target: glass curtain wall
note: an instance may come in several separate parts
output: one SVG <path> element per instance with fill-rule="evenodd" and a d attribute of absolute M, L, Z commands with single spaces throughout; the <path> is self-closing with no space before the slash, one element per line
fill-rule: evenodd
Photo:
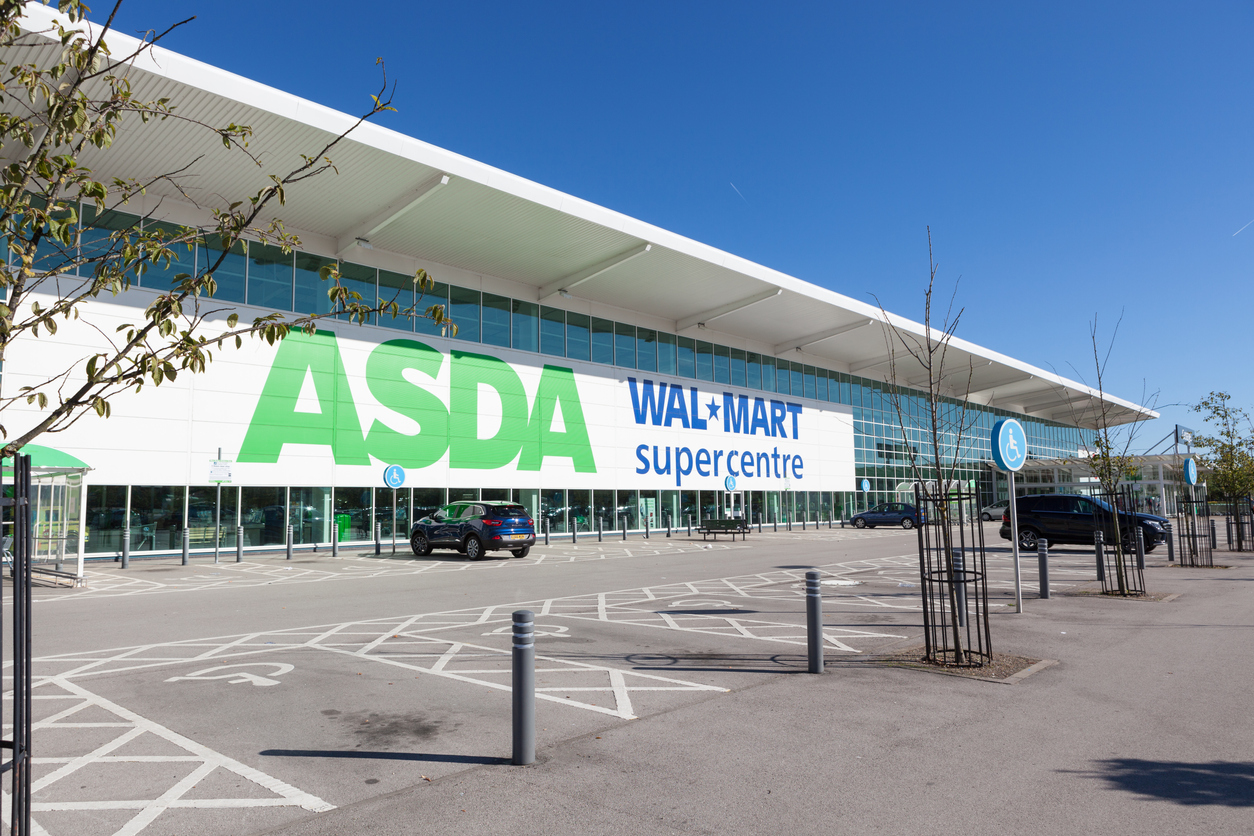
<path fill-rule="evenodd" d="M 300 488 L 295 487 L 290 489 L 289 520 L 293 528 L 293 540 L 295 544 L 330 543 L 332 527 L 332 489 L 328 487 Z"/>
<path fill-rule="evenodd" d="M 182 524 L 184 519 L 184 501 L 187 490 L 182 486 L 132 486 L 131 491 L 131 541 L 130 548 L 132 552 L 174 549 L 181 549 Z"/>
<path fill-rule="evenodd" d="M 355 488 L 351 487 L 334 488 L 333 501 L 335 530 L 340 541 L 361 541 L 373 539 L 372 489 L 368 487 Z"/>
<path fill-rule="evenodd" d="M 257 546 L 280 545 L 286 543 L 286 487 L 240 487 L 240 525 L 243 529 L 244 547 Z"/>

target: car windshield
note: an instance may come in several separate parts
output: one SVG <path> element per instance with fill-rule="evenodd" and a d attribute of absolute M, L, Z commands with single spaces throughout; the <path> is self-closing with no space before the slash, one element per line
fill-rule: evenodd
<path fill-rule="evenodd" d="M 489 513 L 500 516 L 529 516 L 527 510 L 524 506 L 517 504 L 503 504 L 490 506 Z"/>

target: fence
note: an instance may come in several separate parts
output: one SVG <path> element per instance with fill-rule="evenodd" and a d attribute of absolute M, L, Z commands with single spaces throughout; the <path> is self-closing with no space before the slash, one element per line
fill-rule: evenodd
<path fill-rule="evenodd" d="M 929 524 L 917 527 L 925 641 L 925 658 L 933 663 L 966 667 L 980 667 L 992 661 L 992 651 L 988 620 L 988 594 L 983 526 L 977 515 L 961 513 L 977 499 L 974 495 L 954 492 L 943 495 L 928 494 L 923 486 L 915 485 L 915 505 L 925 513 Z"/>

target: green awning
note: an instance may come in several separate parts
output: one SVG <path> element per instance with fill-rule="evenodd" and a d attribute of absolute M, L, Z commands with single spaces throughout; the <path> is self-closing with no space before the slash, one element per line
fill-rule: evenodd
<path fill-rule="evenodd" d="M 80 459 L 66 452 L 52 448 L 34 444 L 27 444 L 19 451 L 23 454 L 31 456 L 31 464 L 33 468 L 61 469 L 66 470 L 90 469 L 88 465 Z M 11 468 L 13 463 L 11 458 L 5 457 L 2 463 L 5 469 Z"/>

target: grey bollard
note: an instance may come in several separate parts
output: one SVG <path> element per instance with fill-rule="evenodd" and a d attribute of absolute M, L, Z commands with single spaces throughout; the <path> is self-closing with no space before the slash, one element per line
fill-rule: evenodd
<path fill-rule="evenodd" d="M 819 674 L 823 673 L 824 667 L 822 621 L 822 606 L 820 573 L 816 571 L 807 571 L 806 577 L 807 633 L 808 663 L 808 673 Z"/>
<path fill-rule="evenodd" d="M 375 556 L 381 556 L 382 523 L 381 522 L 376 522 L 374 530 Z"/>
<path fill-rule="evenodd" d="M 121 563 L 121 568 L 125 569 L 129 567 L 130 549 L 130 539 L 131 541 L 130 527 L 128 526 L 123 528 Z"/>
<path fill-rule="evenodd" d="M 1097 578 L 1099 582 L 1105 582 L 1104 549 L 1104 536 L 1102 530 L 1095 530 L 1094 535 Z"/>
<path fill-rule="evenodd" d="M 1169 522 L 1164 525 L 1166 540 L 1168 559 L 1169 563 L 1175 562 L 1175 553 L 1173 524 Z"/>
<path fill-rule="evenodd" d="M 1230 550 L 1234 541 L 1233 528 L 1233 521 L 1231 516 L 1225 518 L 1226 540 Z"/>
<path fill-rule="evenodd" d="M 572 517 L 570 522 L 571 530 L 571 540 L 572 544 L 577 545 L 577 521 Z"/>
<path fill-rule="evenodd" d="M 286 560 L 292 560 L 293 556 L 294 529 L 294 525 L 288 525 L 286 529 Z M 379 554 L 377 550 L 375 554 Z"/>
<path fill-rule="evenodd" d="M 687 535 L 690 539 L 692 535 L 692 523 L 691 514 L 686 514 Z"/>
<path fill-rule="evenodd" d="M 807 531 L 807 521 L 803 513 L 802 518 L 802 527 L 803 531 Z"/>
<path fill-rule="evenodd" d="M 237 531 L 236 560 L 237 564 L 243 561 L 243 545 L 244 535 L 243 537 L 244 530 L 242 526 L 238 526 Z"/>
<path fill-rule="evenodd" d="M 535 762 L 535 709 L 534 612 L 525 610 L 513 612 L 512 659 L 512 732 L 513 753 L 512 764 L 517 765 L 529 765 Z"/>
<path fill-rule="evenodd" d="M 338 557 L 339 553 L 339 536 L 338 525 L 332 532 L 332 539 L 331 543 L 332 549 L 332 557 Z"/>
<path fill-rule="evenodd" d="M 757 520 L 758 534 L 762 534 L 762 516 L 760 512 L 757 516 Z"/>
<path fill-rule="evenodd" d="M 603 542 L 603 518 L 598 516 L 597 521 L 597 532 L 598 542 Z"/>
<path fill-rule="evenodd" d="M 774 515 L 772 520 L 773 530 L 774 533 L 778 533 L 778 517 Z"/>
<path fill-rule="evenodd" d="M 953 578 L 955 594 L 955 618 L 959 627 L 966 627 L 968 611 L 965 565 L 965 556 L 962 548 L 957 548 L 952 551 L 953 559 Z"/>
<path fill-rule="evenodd" d="M 544 544 L 546 547 L 550 545 L 550 527 L 549 518 L 545 516 L 544 523 Z"/>
<path fill-rule="evenodd" d="M 667 523 L 666 528 L 667 531 L 666 536 L 669 539 L 672 535 L 672 519 L 669 513 L 666 516 Z"/>
<path fill-rule="evenodd" d="M 182 532 L 181 543 L 182 548 L 181 565 L 185 566 L 189 564 L 190 530 L 185 528 Z"/>
<path fill-rule="evenodd" d="M 1048 542 L 1044 537 L 1038 540 L 1038 555 L 1039 595 L 1040 599 L 1050 599 L 1050 594 L 1049 574 L 1048 565 Z"/>
<path fill-rule="evenodd" d="M 1144 534 L 1142 529 L 1139 525 L 1136 527 L 1135 540 L 1135 548 L 1138 570 L 1144 571 L 1145 566 L 1145 551 Z"/>
<path fill-rule="evenodd" d="M 792 532 L 792 517 L 791 513 L 786 522 L 786 528 L 787 532 Z"/>
<path fill-rule="evenodd" d="M 627 531 L 628 525 L 627 521 L 628 519 L 627 515 L 622 515 L 622 540 L 625 541 L 627 540 Z"/>
<path fill-rule="evenodd" d="M 644 539 L 650 539 L 650 524 L 647 512 L 643 517 L 642 521 L 644 530 Z"/>
<path fill-rule="evenodd" d="M 1212 551 L 1217 550 L 1217 535 L 1216 524 L 1213 518 L 1209 520 L 1210 526 L 1210 544 Z"/>

